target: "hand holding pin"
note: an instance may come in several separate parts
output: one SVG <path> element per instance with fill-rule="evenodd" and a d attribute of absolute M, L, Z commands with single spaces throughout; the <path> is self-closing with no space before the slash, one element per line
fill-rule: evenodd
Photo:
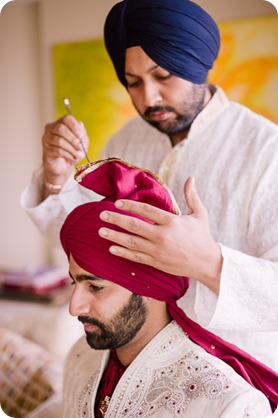
<path fill-rule="evenodd" d="M 67 99 L 65 96 L 63 100 L 68 114 L 71 115 L 70 104 L 70 102 L 68 98 Z M 86 151 L 83 143 L 81 138 L 79 138 L 79 140 L 81 144 L 82 148 L 88 163 L 91 165 L 91 162 Z"/>

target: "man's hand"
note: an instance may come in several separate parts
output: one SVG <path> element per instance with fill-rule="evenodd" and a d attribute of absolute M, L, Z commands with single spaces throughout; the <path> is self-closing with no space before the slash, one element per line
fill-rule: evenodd
<path fill-rule="evenodd" d="M 116 255 L 133 261 L 151 266 L 171 274 L 191 277 L 203 283 L 216 293 L 220 292 L 219 288 L 222 263 L 222 258 L 219 245 L 212 238 L 209 229 L 207 212 L 202 203 L 196 191 L 193 178 L 189 178 L 185 183 L 184 192 L 188 210 L 186 215 L 178 216 L 144 203 L 127 200 L 116 201 L 116 206 L 126 211 L 134 213 L 154 222 L 154 225 L 126 215 L 108 211 L 102 212 L 100 216 L 102 220 L 120 227 L 131 233 L 122 233 L 106 228 L 101 228 L 98 233 L 104 238 L 118 244 L 110 247 L 110 252 Z"/>
<path fill-rule="evenodd" d="M 72 115 L 67 115 L 62 118 L 52 123 L 46 125 L 42 139 L 43 153 L 43 162 L 45 181 L 55 185 L 64 185 L 67 180 L 72 173 L 74 165 L 78 163 L 85 156 L 80 141 L 81 140 L 86 150 L 88 148 L 89 140 L 86 131 L 82 122 L 78 122 Z"/>

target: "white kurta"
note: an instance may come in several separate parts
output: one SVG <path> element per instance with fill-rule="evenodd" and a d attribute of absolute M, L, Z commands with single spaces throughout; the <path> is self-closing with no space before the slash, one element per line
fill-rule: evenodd
<path fill-rule="evenodd" d="M 172 417 L 195 418 L 261 418 L 270 416 L 271 412 L 268 400 L 262 393 L 254 389 L 228 366 L 220 360 L 212 356 L 191 341 L 174 321 L 167 326 L 151 341 L 128 367 L 119 381 L 113 394 L 105 418 L 139 417 L 168 418 Z M 109 351 L 96 351 L 90 348 L 84 337 L 75 344 L 68 357 L 65 368 L 64 397 L 63 418 L 94 417 L 94 404 L 98 386 L 109 357 Z"/>
<path fill-rule="evenodd" d="M 156 173 L 167 182 L 183 212 L 186 212 L 183 190 L 185 180 L 190 176 L 194 176 L 197 190 L 203 203 L 208 210 L 211 233 L 216 241 L 220 243 L 224 260 L 219 298 L 209 289 L 192 278 L 189 290 L 180 302 L 190 317 L 212 332 L 237 345 L 278 371 L 278 214 L 278 126 L 239 104 L 229 101 L 222 90 L 218 88 L 210 102 L 194 121 L 187 139 L 172 148 L 169 138 L 147 124 L 139 117 L 134 118 L 108 142 L 102 157 L 118 157 L 151 170 Z M 76 184 L 70 179 L 60 194 L 51 196 L 38 205 L 42 187 L 42 174 L 39 169 L 34 175 L 32 183 L 23 192 L 21 202 L 26 211 L 38 226 L 53 242 L 59 243 L 59 229 L 68 212 L 78 205 L 91 199 L 94 194 Z"/>

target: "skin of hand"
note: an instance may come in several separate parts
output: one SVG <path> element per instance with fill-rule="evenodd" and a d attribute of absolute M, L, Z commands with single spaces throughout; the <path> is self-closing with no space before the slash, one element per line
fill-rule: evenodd
<path fill-rule="evenodd" d="M 189 177 L 185 183 L 184 194 L 188 209 L 187 214 L 178 216 L 144 203 L 127 200 L 120 200 L 114 203 L 119 208 L 141 216 L 153 222 L 152 224 L 121 214 L 109 211 L 105 211 L 100 214 L 100 218 L 104 221 L 118 226 L 125 229 L 128 233 L 117 232 L 108 228 L 100 228 L 99 232 L 100 236 L 117 244 L 110 247 L 110 253 L 133 261 L 151 266 L 171 274 L 191 277 L 207 286 L 215 293 L 219 294 L 221 271 L 223 262 L 220 247 L 212 238 L 209 228 L 207 211 L 203 205 L 196 191 L 193 178 Z"/>
<path fill-rule="evenodd" d="M 80 140 L 83 142 L 85 149 L 88 149 L 89 141 L 85 128 L 82 122 L 77 121 L 72 115 L 67 115 L 54 122 L 46 125 L 42 140 L 43 154 L 42 158 L 44 171 L 44 180 L 52 184 L 64 185 L 67 180 L 73 171 L 74 165 L 84 158 L 84 154 Z M 48 190 L 44 190 L 46 195 L 51 194 Z"/>

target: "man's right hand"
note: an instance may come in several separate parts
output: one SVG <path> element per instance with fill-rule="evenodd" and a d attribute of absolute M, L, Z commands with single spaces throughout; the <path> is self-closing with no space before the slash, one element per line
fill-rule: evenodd
<path fill-rule="evenodd" d="M 43 154 L 44 181 L 53 185 L 64 185 L 67 180 L 72 173 L 74 165 L 75 165 L 84 158 L 84 152 L 80 141 L 82 141 L 86 150 L 88 149 L 89 141 L 85 128 L 82 122 L 77 121 L 72 115 L 67 115 L 52 123 L 47 124 L 42 138 Z M 45 197 L 51 193 L 51 190 L 45 189 Z"/>

